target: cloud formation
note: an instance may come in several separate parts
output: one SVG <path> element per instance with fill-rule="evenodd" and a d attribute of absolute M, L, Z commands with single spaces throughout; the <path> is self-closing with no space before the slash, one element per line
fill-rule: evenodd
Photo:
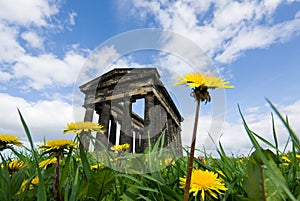
<path fill-rule="evenodd" d="M 134 11 L 140 15 L 142 19 L 148 22 L 150 21 L 149 25 L 158 26 L 164 29 L 172 30 L 186 36 L 194 41 L 212 58 L 218 62 L 225 63 L 229 63 L 239 58 L 245 51 L 260 48 L 266 48 L 275 43 L 283 42 L 289 39 L 293 36 L 300 34 L 300 23 L 299 14 L 295 13 L 294 18 L 279 22 L 274 19 L 274 15 L 279 6 L 293 6 L 293 1 L 273 1 L 269 0 L 263 1 L 258 1 L 254 0 L 248 1 L 235 1 L 231 0 L 225 1 L 216 1 L 212 0 L 208 1 L 186 0 L 173 1 L 157 0 L 152 1 L 134 0 L 132 4 Z"/>
<path fill-rule="evenodd" d="M 44 33 L 63 29 L 60 22 L 57 17 L 60 13 L 61 2 L 57 1 L 33 1 L 32 0 L 19 2 L 15 1 L 0 1 L 0 8 L 0 82 L 7 84 L 10 81 L 22 80 L 22 89 L 29 89 L 42 90 L 46 88 L 71 86 L 72 85 L 81 66 L 85 60 L 85 51 L 78 48 L 78 46 L 71 46 L 68 50 L 64 51 L 64 55 L 60 57 L 51 52 L 45 44 L 49 35 Z M 66 27 L 69 25 L 75 25 L 75 19 L 76 13 L 72 11 L 69 22 L 64 22 Z"/>
<path fill-rule="evenodd" d="M 71 138 L 74 136 L 65 136 L 61 133 L 66 124 L 74 121 L 73 113 L 73 109 L 72 105 L 62 101 L 57 100 L 51 101 L 42 100 L 35 102 L 30 102 L 22 98 L 13 96 L 6 94 L 0 93 L 0 111 L 1 109 L 0 117 L 1 121 L 0 126 L 0 132 L 12 134 L 21 137 L 22 141 L 27 141 L 27 139 L 23 129 L 21 123 L 17 110 L 18 107 L 22 114 L 30 129 L 32 136 L 35 141 L 43 141 L 44 137 L 47 140 L 52 139 L 56 139 Z"/>
<path fill-rule="evenodd" d="M 51 17 L 59 12 L 59 4 L 57 4 L 57 1 L 29 0 L 25 1 L 12 0 L 8 1 L 0 1 L 0 20 L 6 22 L 10 24 L 14 24 L 27 27 L 32 25 L 35 26 L 48 26 L 49 20 Z"/>

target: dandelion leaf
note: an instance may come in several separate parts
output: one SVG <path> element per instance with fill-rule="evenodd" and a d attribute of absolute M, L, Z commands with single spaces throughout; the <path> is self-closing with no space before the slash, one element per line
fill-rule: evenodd
<path fill-rule="evenodd" d="M 276 201 L 286 200 L 286 196 L 278 182 L 286 183 L 286 182 L 282 174 L 275 161 L 275 155 L 269 150 L 262 150 L 265 157 L 266 157 L 270 167 L 272 168 L 272 171 L 276 173 L 276 180 L 274 177 L 267 168 L 267 167 L 262 161 L 260 157 L 258 152 L 256 150 L 250 157 L 247 166 L 246 172 L 248 176 L 243 183 L 243 187 L 247 194 L 250 200 Z"/>
<path fill-rule="evenodd" d="M 113 185 L 115 184 L 115 178 L 112 170 L 108 168 L 104 168 L 96 172 L 92 172 L 91 178 L 89 183 L 88 184 L 87 196 L 91 198 L 95 198 L 95 200 L 102 200 L 109 192 L 109 190 L 113 189 Z"/>
<path fill-rule="evenodd" d="M 137 195 L 139 192 L 139 190 L 138 189 L 134 187 L 134 185 L 130 187 L 120 196 L 121 200 L 126 201 L 135 201 L 137 197 Z"/>

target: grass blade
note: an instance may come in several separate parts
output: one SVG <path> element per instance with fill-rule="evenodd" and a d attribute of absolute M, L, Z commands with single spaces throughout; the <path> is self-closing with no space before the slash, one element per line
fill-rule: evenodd
<path fill-rule="evenodd" d="M 292 129 L 289 125 L 288 123 L 277 109 L 268 99 L 266 99 L 268 103 L 269 103 L 271 107 L 275 112 L 282 122 L 289 132 L 289 133 L 291 137 L 291 139 L 295 144 L 297 147 L 299 153 L 300 149 L 300 141 L 297 135 Z"/>
<path fill-rule="evenodd" d="M 36 151 L 34 149 L 34 144 L 28 127 L 19 109 L 18 110 L 18 111 L 21 121 L 23 127 L 28 139 L 30 143 L 31 149 L 31 151 L 34 157 L 34 162 L 35 166 L 38 171 L 39 182 L 38 187 L 38 201 L 43 201 L 47 200 L 46 196 L 46 192 L 44 182 L 43 175 L 38 165 L 38 159 Z"/>
<path fill-rule="evenodd" d="M 86 154 L 86 152 L 81 142 L 79 144 L 80 154 L 81 162 L 82 160 L 83 169 L 85 173 L 87 181 L 89 181 L 91 176 L 91 171 L 90 167 Z"/>
<path fill-rule="evenodd" d="M 272 121 L 272 127 L 273 135 L 275 146 L 275 148 L 277 156 L 279 156 L 278 142 L 275 126 L 273 113 L 271 113 Z"/>
<path fill-rule="evenodd" d="M 241 116 L 244 126 L 249 137 L 259 156 L 263 162 L 267 167 L 274 179 L 280 186 L 282 189 L 292 201 L 297 201 L 297 200 L 290 191 L 288 187 L 281 181 L 276 177 L 276 173 L 272 168 L 263 152 L 263 150 L 255 138 L 252 131 L 249 128 L 243 115 L 239 106 L 238 105 L 239 112 Z"/>

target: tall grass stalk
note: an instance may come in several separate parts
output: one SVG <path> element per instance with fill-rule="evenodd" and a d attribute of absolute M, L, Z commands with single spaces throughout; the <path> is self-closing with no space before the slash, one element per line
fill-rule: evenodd
<path fill-rule="evenodd" d="M 39 183 L 38 186 L 38 196 L 37 200 L 40 201 L 45 201 L 46 199 L 46 192 L 44 182 L 43 174 L 38 165 L 38 158 L 37 153 L 34 148 L 34 144 L 28 127 L 19 109 L 17 109 L 19 114 L 20 119 L 25 132 L 30 143 L 31 148 L 31 152 L 34 158 L 35 169 L 36 168 L 38 172 Z"/>

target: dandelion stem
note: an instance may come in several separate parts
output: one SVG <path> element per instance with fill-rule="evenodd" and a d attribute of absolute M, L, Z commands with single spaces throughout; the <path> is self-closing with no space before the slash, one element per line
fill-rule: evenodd
<path fill-rule="evenodd" d="M 184 192 L 183 201 L 188 201 L 189 196 L 189 192 L 191 180 L 192 170 L 193 170 L 194 154 L 195 150 L 196 138 L 198 122 L 200 107 L 200 99 L 197 100 L 196 110 L 194 126 L 192 139 L 191 146 L 190 154 L 188 164 L 187 174 L 186 178 L 186 182 Z"/>
<path fill-rule="evenodd" d="M 57 158 L 56 163 L 56 175 L 55 188 L 57 195 L 57 199 L 55 200 L 59 201 L 62 201 L 62 197 L 61 197 L 59 189 L 60 177 L 60 156 L 58 155 L 55 157 Z"/>

